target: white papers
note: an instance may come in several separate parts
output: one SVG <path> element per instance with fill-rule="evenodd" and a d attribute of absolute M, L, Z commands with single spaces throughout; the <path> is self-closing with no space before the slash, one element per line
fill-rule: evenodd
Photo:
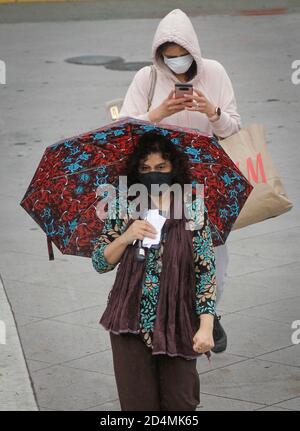
<path fill-rule="evenodd" d="M 155 238 L 151 238 L 146 236 L 143 240 L 142 245 L 144 247 L 151 247 L 151 245 L 158 244 L 160 241 L 161 234 L 161 230 L 165 222 L 166 218 L 163 216 L 159 214 L 159 210 L 157 209 L 149 209 L 146 215 L 145 220 L 152 224 L 157 231 L 156 237 Z"/>

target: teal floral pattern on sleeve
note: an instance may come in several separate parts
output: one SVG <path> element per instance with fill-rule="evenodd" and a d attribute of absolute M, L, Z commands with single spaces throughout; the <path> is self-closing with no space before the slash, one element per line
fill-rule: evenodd
<path fill-rule="evenodd" d="M 101 242 L 93 252 L 92 255 L 92 263 L 95 270 L 100 273 L 104 273 L 112 270 L 115 268 L 116 264 L 109 264 L 106 260 L 104 254 L 104 250 L 108 244 L 104 242 Z"/>
<path fill-rule="evenodd" d="M 198 316 L 205 313 L 215 315 L 216 291 L 216 273 L 215 256 L 207 210 L 204 204 L 204 215 L 202 228 L 194 230 L 193 241 L 194 258 L 196 279 L 196 312 Z"/>
<path fill-rule="evenodd" d="M 95 243 L 93 252 L 91 257 L 93 266 L 96 271 L 100 273 L 104 273 L 113 270 L 117 264 L 109 264 L 106 260 L 104 254 L 104 249 L 116 238 L 120 236 L 123 232 L 126 226 L 127 222 L 127 218 L 119 219 L 116 211 L 117 207 L 116 205 L 112 205 L 109 212 L 108 216 L 105 220 L 103 228 L 101 234 Z"/>

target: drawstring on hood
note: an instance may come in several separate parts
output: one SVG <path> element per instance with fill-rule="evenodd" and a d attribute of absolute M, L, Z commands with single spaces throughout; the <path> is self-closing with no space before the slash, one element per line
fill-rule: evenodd
<path fill-rule="evenodd" d="M 188 82 L 193 82 L 201 74 L 203 67 L 203 62 L 200 48 L 197 36 L 191 21 L 187 15 L 180 9 L 174 9 L 169 13 L 160 21 L 153 39 L 152 50 L 152 61 L 156 68 L 165 74 L 175 82 L 179 82 L 177 78 L 165 63 L 162 56 L 161 57 L 157 51 L 159 46 L 166 42 L 173 42 L 183 47 L 191 54 L 195 61 L 197 66 L 197 70 L 196 75 Z"/>

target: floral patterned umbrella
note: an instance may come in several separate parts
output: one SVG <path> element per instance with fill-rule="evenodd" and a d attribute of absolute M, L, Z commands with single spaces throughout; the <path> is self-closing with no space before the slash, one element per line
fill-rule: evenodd
<path fill-rule="evenodd" d="M 210 222 L 214 246 L 225 243 L 227 237 L 253 187 L 222 148 L 215 137 L 206 135 L 196 129 L 181 128 L 165 124 L 156 124 L 127 117 L 100 128 L 58 142 L 47 147 L 28 188 L 20 204 L 45 232 L 48 244 L 49 260 L 54 259 L 52 242 L 65 254 L 90 257 L 94 247 L 103 227 L 103 221 L 97 216 L 96 207 L 101 197 L 95 193 L 99 185 L 110 184 L 117 186 L 118 179 L 127 157 L 132 151 L 140 135 L 148 131 L 160 133 L 182 148 L 189 157 L 193 176 L 193 183 L 204 184 L 204 196 Z"/>

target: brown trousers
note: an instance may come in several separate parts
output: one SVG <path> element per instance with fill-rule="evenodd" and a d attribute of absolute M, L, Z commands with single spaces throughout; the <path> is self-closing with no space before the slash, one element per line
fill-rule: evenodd
<path fill-rule="evenodd" d="M 188 360 L 180 356 L 172 357 L 164 354 L 152 355 L 152 350 L 146 346 L 139 334 L 125 333 L 117 335 L 109 332 L 111 342 L 115 377 L 122 411 L 126 410 L 131 411 L 194 411 L 200 402 L 200 381 L 196 365 L 197 359 Z"/>

